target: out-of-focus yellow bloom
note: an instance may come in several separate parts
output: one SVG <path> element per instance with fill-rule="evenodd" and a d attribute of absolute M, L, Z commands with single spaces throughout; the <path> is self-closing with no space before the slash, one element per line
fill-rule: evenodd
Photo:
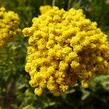
<path fill-rule="evenodd" d="M 19 31 L 18 27 L 19 23 L 19 18 L 17 14 L 12 11 L 6 11 L 4 7 L 1 7 L 0 10 L 0 47 L 4 47 L 6 44 L 7 43 L 15 39 L 15 36 L 18 31 Z"/>
<path fill-rule="evenodd" d="M 29 40 L 28 41 L 29 45 L 27 49 L 27 62 L 25 66 L 25 70 L 29 73 L 31 77 L 30 84 L 33 87 L 35 87 L 35 94 L 37 95 L 41 95 L 43 90 L 47 87 L 53 95 L 57 96 L 64 92 L 77 83 L 77 80 L 80 79 L 82 87 L 87 88 L 89 85 L 89 81 L 92 76 L 102 74 L 108 74 L 109 72 L 109 44 L 106 37 L 107 37 L 98 27 L 97 29 L 97 25 L 95 22 L 91 22 L 88 18 L 87 20 L 81 9 L 79 10 L 71 9 L 68 11 L 66 11 L 62 9 L 60 10 L 56 7 L 50 8 L 52 7 L 47 6 L 39 8 L 41 9 L 42 16 L 41 14 L 38 18 L 33 18 L 33 23 L 32 27 L 28 28 L 25 28 L 23 31 L 24 35 L 29 36 Z M 43 12 L 44 9 L 47 12 Z"/>

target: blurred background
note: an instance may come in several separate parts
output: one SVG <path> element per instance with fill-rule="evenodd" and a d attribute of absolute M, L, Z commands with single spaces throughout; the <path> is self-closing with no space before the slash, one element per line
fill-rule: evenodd
<path fill-rule="evenodd" d="M 28 83 L 29 79 L 29 75 L 25 72 L 24 68 L 25 62 L 26 53 L 27 39 L 21 34 L 16 36 L 16 41 L 14 42 L 9 43 L 5 48 L 0 48 L 0 109 L 81 109 L 109 109 L 109 76 L 100 76 L 92 79 L 90 85 L 90 86 L 87 90 L 83 89 L 79 86 L 75 86 L 73 87 L 60 97 L 55 97 L 51 94 L 48 92 L 44 93 L 43 95 L 39 97 L 34 95 L 34 90 L 30 87 Z M 39 11 L 39 7 L 43 5 L 51 5 L 51 6 L 55 5 L 66 10 L 68 10 L 73 7 L 73 8 L 77 9 L 81 8 L 84 10 L 84 14 L 86 14 L 86 17 L 92 19 L 90 20 L 95 21 L 98 23 L 98 27 L 105 33 L 109 36 L 109 0 L 0 0 L 0 7 L 5 7 L 7 11 L 8 10 L 11 10 L 17 12 L 21 20 L 20 21 L 20 28 L 23 29 L 24 27 L 31 26 L 33 17 L 37 17 L 40 13 Z"/>

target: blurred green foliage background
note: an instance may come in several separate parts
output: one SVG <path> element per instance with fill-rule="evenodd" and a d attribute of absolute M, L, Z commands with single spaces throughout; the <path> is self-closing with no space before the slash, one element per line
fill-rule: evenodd
<path fill-rule="evenodd" d="M 41 97 L 35 96 L 32 88 L 28 85 L 29 77 L 27 73 L 26 73 L 24 69 L 26 53 L 27 39 L 21 34 L 16 36 L 16 41 L 14 42 L 9 43 L 5 48 L 0 48 L 0 109 L 61 109 L 93 109 L 108 109 L 109 107 L 109 76 L 102 76 L 94 78 L 91 80 L 89 88 L 85 90 L 83 89 L 78 85 L 76 85 L 60 97 L 56 97 L 52 96 L 47 90 Z M 73 7 L 77 9 L 82 8 L 88 19 L 89 17 L 92 21 L 96 21 L 98 23 L 98 27 L 100 27 L 105 33 L 109 35 L 109 0 L 0 0 L 0 7 L 4 6 L 7 10 L 12 10 L 18 13 L 21 20 L 20 23 L 20 28 L 25 28 L 23 27 L 31 26 L 32 22 L 32 18 L 38 16 L 40 13 L 38 8 L 42 5 L 55 5 L 66 10 L 67 10 Z"/>

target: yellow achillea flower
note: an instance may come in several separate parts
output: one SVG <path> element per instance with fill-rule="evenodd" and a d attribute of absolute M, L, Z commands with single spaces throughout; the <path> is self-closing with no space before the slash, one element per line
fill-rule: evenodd
<path fill-rule="evenodd" d="M 6 44 L 7 43 L 13 40 L 14 39 L 15 39 L 16 32 L 20 29 L 18 29 L 19 22 L 19 18 L 17 14 L 12 11 L 9 11 L 7 12 L 4 7 L 1 7 L 0 10 L 0 47 L 4 47 Z"/>
<path fill-rule="evenodd" d="M 30 82 L 29 82 L 31 86 L 35 88 L 35 94 L 40 96 L 45 88 L 49 89 L 51 93 L 52 93 L 56 96 L 60 95 L 61 93 L 66 91 L 70 87 L 71 87 L 76 84 L 78 79 L 81 81 L 81 85 L 86 88 L 88 87 L 90 78 L 95 75 L 104 74 L 108 74 L 109 72 L 109 44 L 107 40 L 107 36 L 98 28 L 97 29 L 97 25 L 95 22 L 91 22 L 90 20 L 86 18 L 81 9 L 77 10 L 73 9 L 73 8 L 68 11 L 66 11 L 63 9 L 59 10 L 57 7 L 53 7 L 45 13 L 39 16 L 40 17 L 33 18 L 33 23 L 32 27 L 24 28 L 23 32 L 25 36 L 29 36 L 29 40 L 28 41 L 29 45 L 27 49 L 27 61 L 25 67 L 25 69 L 29 74 L 31 78 Z"/>

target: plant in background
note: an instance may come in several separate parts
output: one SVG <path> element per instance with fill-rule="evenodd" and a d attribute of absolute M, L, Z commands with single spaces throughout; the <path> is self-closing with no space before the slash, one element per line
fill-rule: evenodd
<path fill-rule="evenodd" d="M 18 31 L 19 22 L 19 18 L 17 14 L 12 11 L 8 11 L 8 12 L 4 9 L 6 8 L 1 7 L 3 8 L 0 8 L 0 47 L 3 47 L 4 46 L 9 42 L 15 39 L 16 34 Z"/>
<path fill-rule="evenodd" d="M 62 9 L 60 10 L 56 7 L 50 8 L 49 6 L 45 6 L 45 8 L 41 6 L 41 13 L 44 13 L 37 18 L 33 18 L 33 23 L 32 27 L 23 29 L 23 32 L 25 36 L 29 36 L 27 52 L 27 62 L 25 68 L 25 69 L 29 74 L 31 78 L 30 82 L 29 82 L 31 86 L 35 88 L 35 94 L 40 96 L 45 88 L 49 89 L 51 93 L 52 93 L 57 96 L 69 89 L 69 87 L 71 87 L 75 85 L 78 81 L 79 80 L 82 86 L 83 87 L 87 88 L 89 84 L 91 77 L 102 74 L 108 74 L 109 72 L 109 44 L 106 37 L 107 37 L 97 26 L 96 22 L 91 22 L 88 18 L 87 20 L 85 16 L 82 11 L 83 10 L 76 10 L 72 8 L 68 11 L 66 11 Z M 47 12 L 44 11 L 46 10 Z"/>
<path fill-rule="evenodd" d="M 20 37 L 22 36 L 19 36 L 21 32 L 20 27 L 19 29 L 20 19 L 18 15 L 18 14 L 13 11 L 5 11 L 7 10 L 3 7 L 1 7 L 0 10 L 0 105 L 5 106 L 9 108 L 10 108 L 11 103 L 13 103 L 15 99 L 15 93 L 16 85 L 15 83 L 17 75 L 18 75 L 17 72 L 21 70 L 22 66 L 19 65 L 22 64 L 21 60 L 18 60 L 25 56 L 23 55 L 21 56 L 19 55 L 21 52 L 23 48 L 23 52 L 21 53 L 25 52 L 24 47 L 22 46 L 23 44 L 21 43 L 23 38 Z M 23 58 L 22 61 L 24 60 Z M 7 104 L 9 103 L 10 105 Z M 5 104 L 4 102 L 5 100 Z"/>

